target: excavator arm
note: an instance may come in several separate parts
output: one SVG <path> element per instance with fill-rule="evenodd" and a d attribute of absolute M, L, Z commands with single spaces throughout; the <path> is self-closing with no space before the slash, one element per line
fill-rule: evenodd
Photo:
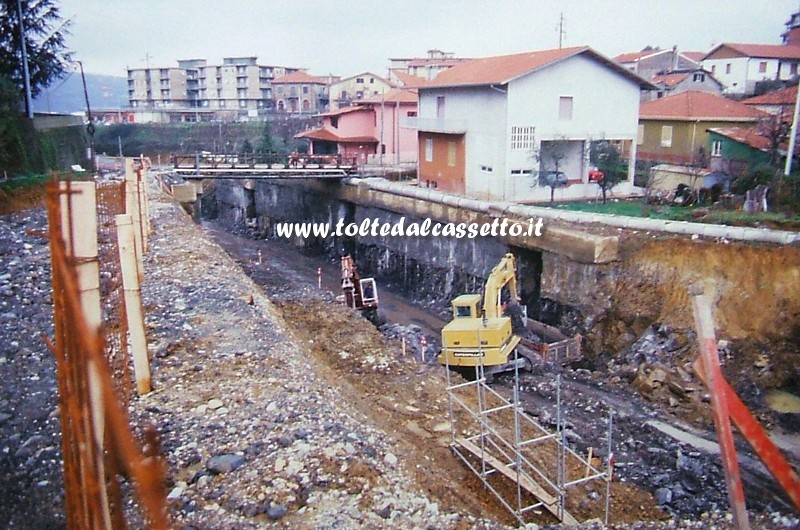
<path fill-rule="evenodd" d="M 487 318 L 496 318 L 502 316 L 501 303 L 501 293 L 503 288 L 508 285 L 510 296 L 512 301 L 518 301 L 518 297 L 516 275 L 515 258 L 513 254 L 507 253 L 501 260 L 492 270 L 485 285 L 483 309 Z"/>

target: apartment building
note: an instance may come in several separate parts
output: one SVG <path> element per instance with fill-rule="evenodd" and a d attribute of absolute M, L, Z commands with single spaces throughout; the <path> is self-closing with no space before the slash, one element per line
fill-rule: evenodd
<path fill-rule="evenodd" d="M 209 120 L 215 118 L 215 111 L 222 112 L 229 118 L 240 116 L 255 116 L 275 108 L 273 80 L 301 70 L 297 68 L 259 64 L 257 57 L 224 57 L 222 64 L 211 65 L 204 59 L 178 60 L 178 67 L 128 68 L 128 89 L 130 106 L 135 109 L 157 109 L 175 112 L 181 121 Z M 197 112 L 185 112 L 189 109 Z"/>

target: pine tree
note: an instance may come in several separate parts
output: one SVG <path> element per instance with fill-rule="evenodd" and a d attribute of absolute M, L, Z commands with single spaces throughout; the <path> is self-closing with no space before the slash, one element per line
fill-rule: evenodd
<path fill-rule="evenodd" d="M 65 40 L 71 22 L 62 20 L 59 8 L 53 0 L 21 0 L 31 91 L 34 97 L 44 88 L 64 75 L 69 69 L 72 54 L 66 49 Z M 0 76 L 5 76 L 15 84 L 20 94 L 24 91 L 22 52 L 18 11 L 18 0 L 0 0 Z"/>

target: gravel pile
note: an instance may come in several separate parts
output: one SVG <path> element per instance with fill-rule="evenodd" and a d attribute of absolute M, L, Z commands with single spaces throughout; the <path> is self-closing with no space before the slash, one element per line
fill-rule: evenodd
<path fill-rule="evenodd" d="M 41 338 L 42 333 L 52 338 L 52 301 L 50 275 L 49 246 L 46 237 L 46 218 L 43 208 L 0 217 L 0 378 L 3 382 L 0 386 L 0 528 L 41 528 L 62 526 L 64 522 L 63 512 L 60 434 L 55 360 Z"/>
<path fill-rule="evenodd" d="M 459 514 L 440 513 L 437 503 L 425 497 L 404 471 L 404 463 L 394 455 L 392 441 L 342 400 L 337 388 L 318 371 L 271 304 L 235 264 L 174 206 L 154 201 L 152 208 L 156 229 L 146 261 L 147 277 L 143 291 L 147 312 L 148 337 L 154 357 L 153 381 L 156 391 L 134 403 L 135 415 L 139 422 L 152 421 L 158 425 L 170 469 L 169 496 L 177 522 L 203 528 L 251 528 L 277 520 L 288 526 L 339 528 L 390 526 L 408 528 L 471 526 L 476 521 Z"/>

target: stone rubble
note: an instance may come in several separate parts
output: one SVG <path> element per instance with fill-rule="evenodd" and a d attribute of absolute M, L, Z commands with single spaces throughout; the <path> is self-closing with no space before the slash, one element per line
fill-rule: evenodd
<path fill-rule="evenodd" d="M 503 528 L 497 522 L 443 509 L 438 500 L 425 495 L 408 473 L 413 463 L 404 461 L 393 440 L 343 399 L 336 382 L 321 372 L 275 308 L 240 268 L 173 204 L 154 200 L 151 204 L 155 231 L 146 261 L 143 291 L 154 391 L 132 401 L 130 411 L 135 425 L 156 424 L 168 466 L 168 503 L 176 528 L 260 528 L 273 526 L 311 528 Z M 0 217 L 0 375 L 5 383 L 0 388 L 0 528 L 63 527 L 64 520 L 55 362 L 39 335 L 53 336 L 48 241 L 36 232 L 47 229 L 42 209 Z M 706 482 L 709 473 L 722 473 L 705 458 L 690 451 L 663 451 L 654 444 L 643 451 L 670 471 L 656 491 L 657 500 L 666 507 L 691 501 L 696 493 L 719 479 Z M 660 354 L 647 354 L 644 341 L 631 359 L 640 363 L 634 371 L 618 364 L 620 382 L 633 382 L 642 370 L 654 392 L 668 392 L 681 401 L 680 391 L 693 383 L 677 370 L 664 370 Z M 698 517 L 614 526 L 621 529 L 683 528 L 733 528 L 722 503 L 707 507 Z M 787 529 L 800 527 L 797 517 L 767 512 L 751 519 L 752 528 Z M 367 369 L 388 374 L 387 361 L 377 353 Z M 632 438 L 621 440 L 637 456 L 648 442 Z M 419 331 L 388 326 L 387 332 L 418 339 Z M 595 416 L 605 412 L 599 403 L 590 402 L 584 413 Z M 450 425 L 443 418 L 433 430 L 447 434 Z M 551 397 L 553 385 L 540 385 L 535 391 Z M 580 528 L 602 528 L 602 524 L 587 522 Z M 528 524 L 527 528 L 555 528 L 559 526 Z"/>

